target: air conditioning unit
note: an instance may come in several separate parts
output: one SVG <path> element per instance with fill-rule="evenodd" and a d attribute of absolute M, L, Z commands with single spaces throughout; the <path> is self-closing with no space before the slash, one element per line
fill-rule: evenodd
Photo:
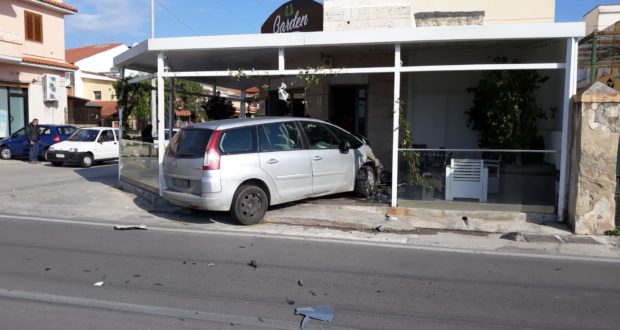
<path fill-rule="evenodd" d="M 65 72 L 65 87 L 72 87 L 74 86 L 74 82 L 75 76 L 74 72 Z"/>
<path fill-rule="evenodd" d="M 43 74 L 43 98 L 45 102 L 52 101 L 58 101 L 59 85 L 60 80 L 58 75 L 48 74 Z"/>

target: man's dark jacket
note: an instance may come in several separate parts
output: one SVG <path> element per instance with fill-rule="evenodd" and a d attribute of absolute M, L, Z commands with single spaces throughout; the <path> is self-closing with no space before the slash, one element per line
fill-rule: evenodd
<path fill-rule="evenodd" d="M 38 126 L 36 126 L 31 123 L 26 127 L 26 131 L 28 142 L 37 142 L 39 141 L 39 137 Z"/>

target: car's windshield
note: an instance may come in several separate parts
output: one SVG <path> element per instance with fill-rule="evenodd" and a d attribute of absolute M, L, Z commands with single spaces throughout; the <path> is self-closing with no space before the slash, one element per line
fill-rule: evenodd
<path fill-rule="evenodd" d="M 95 141 L 98 135 L 99 131 L 100 130 L 88 129 L 80 129 L 70 136 L 68 140 L 71 141 L 91 142 Z"/>

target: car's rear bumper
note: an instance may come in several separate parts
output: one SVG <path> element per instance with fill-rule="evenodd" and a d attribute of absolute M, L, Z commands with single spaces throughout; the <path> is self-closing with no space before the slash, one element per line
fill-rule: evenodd
<path fill-rule="evenodd" d="M 163 197 L 171 203 L 180 206 L 190 208 L 214 211 L 229 211 L 231 204 L 231 198 L 227 198 L 225 193 L 213 193 L 199 196 L 188 193 L 177 192 L 168 190 L 163 190 Z"/>

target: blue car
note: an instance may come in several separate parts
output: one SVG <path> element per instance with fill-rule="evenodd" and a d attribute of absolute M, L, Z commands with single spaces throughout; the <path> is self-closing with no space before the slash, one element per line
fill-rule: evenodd
<path fill-rule="evenodd" d="M 63 141 L 76 131 L 78 127 L 67 125 L 55 125 L 39 124 L 39 158 L 46 159 L 46 154 L 50 145 Z M 6 138 L 0 140 L 0 158 L 4 159 L 8 159 L 20 157 L 28 157 L 30 147 L 27 141 L 25 127 Z"/>

